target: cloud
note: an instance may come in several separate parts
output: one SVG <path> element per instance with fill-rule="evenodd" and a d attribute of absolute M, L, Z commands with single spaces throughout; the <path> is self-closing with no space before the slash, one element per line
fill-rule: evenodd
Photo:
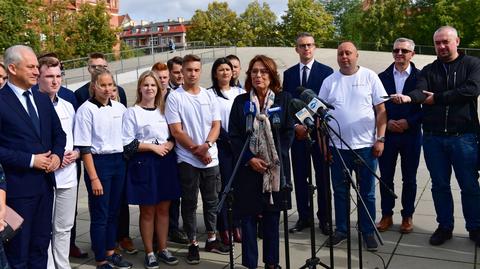
<path fill-rule="evenodd" d="M 128 13 L 132 19 L 139 23 L 140 20 L 153 21 L 165 21 L 168 19 L 177 19 L 179 16 L 189 20 L 197 9 L 206 10 L 209 2 L 204 0 L 180 0 L 170 1 L 148 0 L 122 0 L 120 3 L 120 13 L 124 14 Z M 272 10 L 280 17 L 287 8 L 287 4 L 288 0 L 268 0 L 266 1 L 260 1 L 260 3 L 267 2 Z M 244 0 L 226 0 L 230 9 L 234 10 L 237 14 L 241 14 L 245 9 L 249 2 Z"/>

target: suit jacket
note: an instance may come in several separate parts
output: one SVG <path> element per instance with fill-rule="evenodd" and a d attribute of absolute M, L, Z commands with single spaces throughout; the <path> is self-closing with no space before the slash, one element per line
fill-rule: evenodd
<path fill-rule="evenodd" d="M 392 120 L 406 119 L 410 128 L 405 133 L 420 132 L 421 128 L 421 122 L 422 112 L 421 105 L 413 103 L 405 104 L 396 104 L 390 101 L 386 101 L 385 105 L 387 113 L 387 120 L 394 119 Z M 379 74 L 379 78 L 380 78 L 388 95 L 396 94 L 396 88 L 393 73 L 394 64 L 391 64 L 386 70 Z M 420 74 L 420 70 L 416 68 L 414 64 L 410 63 L 412 67 L 411 72 L 407 79 L 403 88 L 403 94 L 406 94 L 416 89 L 417 78 Z M 387 130 L 387 134 L 398 134 L 396 133 L 392 133 Z"/>
<path fill-rule="evenodd" d="M 76 111 L 77 110 L 79 106 L 75 95 L 73 91 L 65 87 L 61 86 L 57 94 L 58 94 L 59 97 L 71 103 L 75 110 Z M 39 90 L 38 84 L 34 86 L 33 85 L 32 90 Z"/>
<path fill-rule="evenodd" d="M 314 92 L 318 94 L 324 79 L 333 73 L 333 69 L 329 67 L 314 60 L 310 74 L 308 78 L 306 88 L 313 90 Z M 299 94 L 296 89 L 301 85 L 300 76 L 300 64 L 297 64 L 284 71 L 283 82 L 283 90 L 289 92 L 293 98 L 298 98 Z"/>
<path fill-rule="evenodd" d="M 78 105 L 80 106 L 91 97 L 89 94 L 90 81 L 88 83 L 84 85 L 75 91 L 74 93 L 76 97 Z M 121 87 L 117 85 L 120 102 L 121 103 L 126 107 L 127 107 L 127 102 L 125 90 Z"/>
<path fill-rule="evenodd" d="M 0 92 L 0 162 L 3 166 L 7 181 L 8 197 L 12 198 L 17 197 L 21 197 L 34 196 L 50 190 L 51 191 L 55 183 L 55 178 L 54 173 L 46 173 L 41 170 L 30 168 L 30 163 L 32 154 L 44 153 L 48 151 L 57 155 L 62 161 L 66 140 L 66 136 L 62 129 L 60 121 L 48 96 L 38 91 L 32 91 L 35 104 L 39 115 L 40 123 L 40 135 L 36 132 L 30 117 L 11 88 L 7 84 Z"/>

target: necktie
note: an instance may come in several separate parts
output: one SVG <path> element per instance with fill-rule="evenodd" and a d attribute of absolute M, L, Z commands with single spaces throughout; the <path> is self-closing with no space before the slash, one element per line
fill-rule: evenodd
<path fill-rule="evenodd" d="M 307 81 L 307 71 L 308 67 L 307 66 L 303 66 L 302 77 L 301 85 L 302 87 L 306 87 Z"/>
<path fill-rule="evenodd" d="M 28 113 L 31 119 L 37 133 L 38 134 L 40 134 L 40 123 L 39 118 L 35 109 L 29 97 L 29 96 L 31 93 L 30 91 L 26 91 L 22 94 L 25 96 L 26 100 L 27 107 Z"/>

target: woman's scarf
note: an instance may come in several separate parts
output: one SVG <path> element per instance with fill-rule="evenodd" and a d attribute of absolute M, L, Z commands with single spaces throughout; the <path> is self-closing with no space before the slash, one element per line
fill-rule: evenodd
<path fill-rule="evenodd" d="M 269 119 L 265 112 L 274 104 L 275 94 L 272 90 L 268 90 L 263 109 L 259 112 L 260 108 L 259 100 L 254 90 L 250 90 L 250 101 L 254 103 L 257 109 L 253 124 L 253 133 L 250 142 L 250 151 L 257 157 L 265 161 L 267 165 L 267 169 L 263 175 L 263 193 L 267 192 L 270 193 L 270 204 L 273 204 L 272 192 L 278 192 L 280 188 L 280 161 L 277 153 L 273 136 Z"/>

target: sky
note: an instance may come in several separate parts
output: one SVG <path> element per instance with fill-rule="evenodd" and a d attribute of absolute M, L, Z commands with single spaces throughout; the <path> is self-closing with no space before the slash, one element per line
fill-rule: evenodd
<path fill-rule="evenodd" d="M 158 22 L 172 19 L 177 20 L 178 17 L 182 17 L 186 20 L 191 19 L 196 9 L 207 10 L 208 4 L 214 0 L 120 0 L 120 14 L 129 14 L 130 18 L 138 23 L 142 20 Z M 278 19 L 287 8 L 288 0 L 258 0 L 261 4 L 265 2 L 269 4 L 270 8 L 277 16 Z M 227 2 L 230 9 L 234 10 L 238 15 L 243 13 L 250 1 L 248 0 L 222 0 L 219 2 Z"/>

